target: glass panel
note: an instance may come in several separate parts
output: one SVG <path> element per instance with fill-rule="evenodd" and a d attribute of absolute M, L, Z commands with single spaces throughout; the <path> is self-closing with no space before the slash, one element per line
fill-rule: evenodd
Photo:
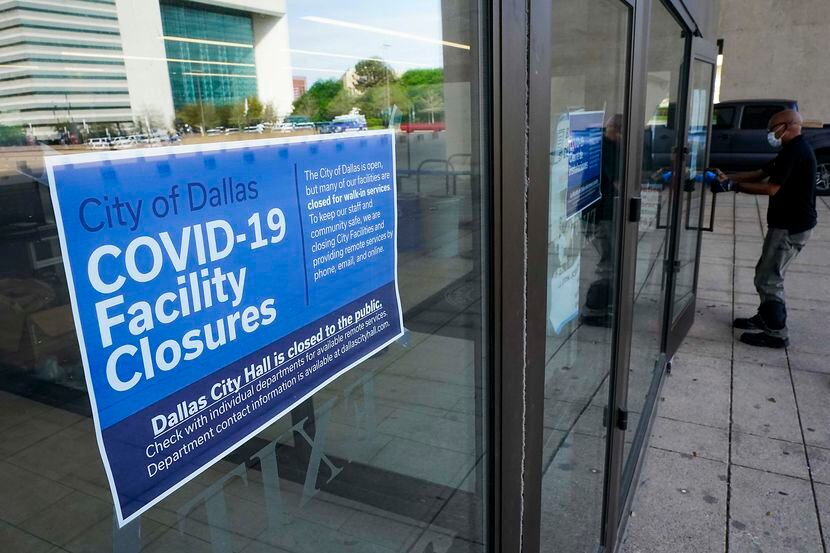
<path fill-rule="evenodd" d="M 602 413 L 608 401 L 608 379 L 611 366 L 618 236 L 618 202 L 624 174 L 627 64 L 630 12 L 626 5 L 616 0 L 554 0 L 552 25 L 551 162 L 549 224 L 547 329 L 544 420 L 545 442 L 543 462 L 541 542 L 545 551 L 594 552 L 600 544 L 605 467 L 606 433 Z"/>
<path fill-rule="evenodd" d="M 733 107 L 721 107 L 715 109 L 712 124 L 712 128 L 716 130 L 722 130 L 731 129 L 733 124 L 736 109 Z"/>
<path fill-rule="evenodd" d="M 677 109 L 683 81 L 686 38 L 682 28 L 665 6 L 659 1 L 653 3 L 649 31 L 643 169 L 641 173 L 641 186 L 642 208 L 637 253 L 627 405 L 629 412 L 629 430 L 625 442 L 624 491 L 629 485 L 639 448 L 644 432 L 647 421 L 642 415 L 654 400 L 654 386 L 658 369 L 662 368 L 662 329 L 664 320 L 666 275 L 664 270 L 669 248 L 669 230 L 671 218 L 671 194 L 673 150 L 678 144 Z"/>
<path fill-rule="evenodd" d="M 786 108 L 781 105 L 757 105 L 755 106 L 748 106 L 744 107 L 741 123 L 741 129 L 750 130 L 767 130 L 767 125 L 772 116 Z"/>
<path fill-rule="evenodd" d="M 701 201 L 704 193 L 706 165 L 706 152 L 709 130 L 707 119 L 711 103 L 712 65 L 696 59 L 692 67 L 692 85 L 689 100 L 688 145 L 689 152 L 686 158 L 681 203 L 681 217 L 677 258 L 677 269 L 674 292 L 673 318 L 676 320 L 694 297 L 694 282 L 700 232 Z"/>
<path fill-rule="evenodd" d="M 333 0 L 52 0 L 47 11 L 12 5 L 4 15 L 18 21 L 21 39 L 0 48 L 0 312 L 0 551 L 281 553 L 304 552 L 483 551 L 487 545 L 488 369 L 485 313 L 489 184 L 481 178 L 487 116 L 481 112 L 480 3 L 472 0 L 342 2 Z M 124 528 L 115 525 L 112 498 L 98 449 L 44 164 L 45 156 L 200 145 L 359 131 L 394 128 L 397 176 L 398 277 L 406 336 L 332 382 Z M 274 289 L 280 289 L 280 274 L 273 274 Z M 262 275 L 270 267 L 248 268 Z"/>

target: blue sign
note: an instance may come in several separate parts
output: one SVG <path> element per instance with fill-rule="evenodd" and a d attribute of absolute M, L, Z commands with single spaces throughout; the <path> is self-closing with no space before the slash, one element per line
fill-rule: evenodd
<path fill-rule="evenodd" d="M 572 217 L 601 199 L 601 166 L 604 111 L 592 111 L 590 112 L 573 112 L 569 114 L 569 140 L 567 206 L 567 216 Z"/>
<path fill-rule="evenodd" d="M 305 137 L 47 157 L 47 168 L 72 305 L 98 441 L 114 499 L 119 525 L 126 524 L 346 371 L 402 336 L 403 326 L 397 278 L 394 134 L 383 130 L 346 136 Z"/>

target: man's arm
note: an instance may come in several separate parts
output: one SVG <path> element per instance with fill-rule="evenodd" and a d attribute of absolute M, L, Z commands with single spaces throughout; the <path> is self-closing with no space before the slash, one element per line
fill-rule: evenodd
<path fill-rule="evenodd" d="M 758 169 L 759 170 L 743 172 L 733 174 L 729 175 L 732 180 L 738 183 L 756 183 L 761 181 L 768 176 L 764 170 Z"/>
<path fill-rule="evenodd" d="M 734 184 L 734 190 L 740 192 L 748 194 L 774 196 L 778 191 L 781 185 L 771 182 L 764 182 L 764 179 L 768 178 L 768 172 L 762 169 L 733 174 L 728 177 L 721 170 L 715 169 L 719 181 L 724 182 L 730 179 Z"/>
<path fill-rule="evenodd" d="M 737 181 L 735 191 L 748 194 L 774 196 L 780 188 L 780 185 L 769 182 L 755 182 Z"/>

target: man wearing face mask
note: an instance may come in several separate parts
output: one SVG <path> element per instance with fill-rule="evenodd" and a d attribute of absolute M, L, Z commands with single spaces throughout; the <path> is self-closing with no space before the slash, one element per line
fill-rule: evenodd
<path fill-rule="evenodd" d="M 768 227 L 760 259 L 756 265 L 754 283 L 760 298 L 760 307 L 753 317 L 735 319 L 733 327 L 757 332 L 746 332 L 739 338 L 742 342 L 756 346 L 782 348 L 789 344 L 786 322 L 787 317 L 784 292 L 784 275 L 789 264 L 806 244 L 817 221 L 815 188 L 817 165 L 813 149 L 802 135 L 802 117 L 795 110 L 785 110 L 773 116 L 768 125 L 768 141 L 774 147 L 782 147 L 777 157 L 760 170 L 732 175 L 730 179 L 718 170 L 717 174 L 723 189 L 752 194 L 770 196 L 767 217 Z"/>

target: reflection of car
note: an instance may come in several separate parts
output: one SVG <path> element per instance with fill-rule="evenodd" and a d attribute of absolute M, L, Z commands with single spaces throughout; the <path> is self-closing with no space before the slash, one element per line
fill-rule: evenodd
<path fill-rule="evenodd" d="M 87 146 L 92 149 L 108 149 L 110 146 L 110 138 L 92 138 L 87 141 Z"/>
<path fill-rule="evenodd" d="M 250 126 L 246 127 L 244 131 L 246 133 L 257 133 L 261 134 L 263 132 L 264 128 L 265 127 L 261 124 L 257 124 L 259 125 Z"/>
<path fill-rule="evenodd" d="M 284 122 L 278 124 L 273 127 L 273 130 L 279 132 L 289 132 L 293 130 L 294 128 L 293 124 L 289 122 Z"/>
<path fill-rule="evenodd" d="M 225 135 L 236 133 L 240 132 L 240 128 L 234 127 L 230 128 L 226 128 L 224 132 Z"/>
<path fill-rule="evenodd" d="M 755 170 L 761 167 L 777 155 L 777 149 L 770 146 L 767 140 L 767 124 L 772 115 L 785 109 L 798 109 L 797 103 L 792 100 L 737 100 L 717 104 L 714 108 L 711 148 L 711 165 L 727 171 Z M 818 195 L 830 195 L 830 127 L 824 124 L 824 128 L 804 126 L 803 134 L 813 147 L 818 164 L 817 191 Z"/>
<path fill-rule="evenodd" d="M 218 128 L 212 128 L 207 130 L 206 133 L 209 136 L 214 136 L 224 134 L 225 130 L 221 127 L 216 127 Z"/>
<path fill-rule="evenodd" d="M 346 115 L 336 116 L 332 121 L 325 123 L 321 123 L 318 127 L 321 133 L 325 134 L 334 133 L 341 133 L 351 131 L 358 131 L 367 130 L 367 123 L 365 117 L 354 110 Z"/>
<path fill-rule="evenodd" d="M 293 123 L 293 129 L 301 130 L 302 129 L 313 129 L 315 128 L 315 124 L 309 121 L 304 121 L 306 122 L 301 122 Z"/>
<path fill-rule="evenodd" d="M 112 147 L 118 149 L 122 149 L 129 148 L 135 146 L 136 142 L 134 136 L 121 136 L 114 138 L 111 142 Z"/>

